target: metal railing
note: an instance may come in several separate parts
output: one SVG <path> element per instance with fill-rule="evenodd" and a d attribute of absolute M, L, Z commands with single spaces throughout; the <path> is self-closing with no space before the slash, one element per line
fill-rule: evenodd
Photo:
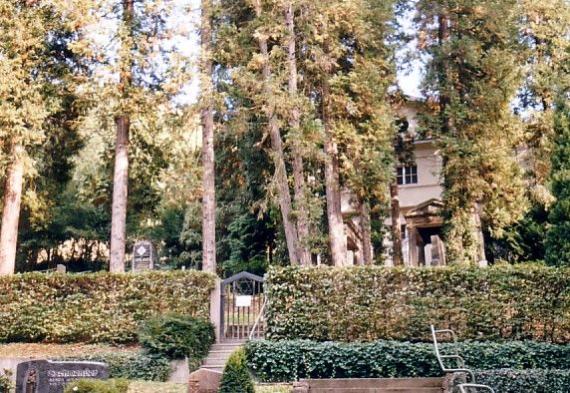
<path fill-rule="evenodd" d="M 476 383 L 475 376 L 472 370 L 466 367 L 465 361 L 462 356 L 458 353 L 457 346 L 457 338 L 455 332 L 450 329 L 437 329 L 431 324 L 431 330 L 435 354 L 438 362 L 443 372 L 448 373 L 453 373 L 455 372 L 467 374 L 470 378 L 469 383 L 459 384 L 458 386 L 461 393 L 468 393 L 472 392 L 472 389 L 480 390 L 482 389 L 488 392 L 495 393 L 493 389 L 489 386 Z M 451 336 L 453 348 L 452 353 L 442 354 L 439 345 L 438 336 L 443 334 Z M 452 359 L 455 360 L 455 367 L 449 367 L 445 362 Z"/>
<path fill-rule="evenodd" d="M 248 339 L 251 340 L 255 338 L 260 338 L 262 335 L 260 330 L 261 322 L 264 318 L 265 314 L 265 310 L 267 303 L 267 296 L 264 301 L 258 316 L 249 334 Z"/>
<path fill-rule="evenodd" d="M 458 387 L 460 391 L 460 393 L 473 393 L 473 389 L 478 392 L 479 391 L 484 391 L 488 392 L 495 393 L 493 389 L 490 387 L 486 385 L 476 384 L 466 383 L 468 384 L 459 384 Z"/>

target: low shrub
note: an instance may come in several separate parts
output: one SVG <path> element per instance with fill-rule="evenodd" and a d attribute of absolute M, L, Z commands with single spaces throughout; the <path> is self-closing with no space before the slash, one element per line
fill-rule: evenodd
<path fill-rule="evenodd" d="M 56 360 L 77 360 L 102 362 L 108 365 L 110 377 L 122 379 L 156 381 L 163 382 L 168 380 L 171 372 L 171 368 L 170 361 L 163 357 L 142 352 L 134 353 L 114 353 L 91 355 L 61 359 Z"/>
<path fill-rule="evenodd" d="M 248 370 L 245 352 L 243 348 L 239 348 L 231 354 L 224 369 L 219 389 L 219 393 L 255 393 L 255 390 L 252 378 Z"/>
<path fill-rule="evenodd" d="M 11 392 L 13 387 L 12 378 L 12 371 L 8 369 L 4 369 L 2 374 L 0 374 L 0 393 L 9 393 Z"/>
<path fill-rule="evenodd" d="M 93 274 L 49 274 L 33 273 L 0 278 L 0 315 L 3 322 L 0 326 L 0 342 L 52 342 L 57 343 L 90 342 L 110 342 L 121 343 L 136 342 L 139 323 L 155 315 L 173 312 L 207 318 L 209 317 L 209 295 L 214 286 L 214 275 L 196 271 L 172 271 L 170 272 L 149 272 L 137 274 L 112 274 L 104 272 Z"/>
<path fill-rule="evenodd" d="M 215 333 L 214 326 L 208 321 L 190 316 L 174 315 L 167 315 L 151 319 L 142 324 L 139 334 L 139 342 L 148 352 L 171 359 L 182 359 L 187 357 L 192 369 L 207 355 L 209 350 L 215 339 Z"/>
<path fill-rule="evenodd" d="M 248 366 L 257 378 L 264 382 L 289 382 L 304 378 L 375 378 L 398 377 L 429 377 L 442 375 L 431 344 L 394 341 L 377 341 L 370 343 L 349 343 L 317 342 L 304 340 L 290 341 L 262 341 L 250 341 L 245 347 Z M 469 367 L 475 369 L 496 369 L 505 367 L 519 369 L 545 368 L 570 369 L 570 345 L 559 345 L 536 342 L 478 342 L 468 341 L 458 343 L 458 349 Z M 443 344 L 444 350 L 451 344 Z"/>
<path fill-rule="evenodd" d="M 544 369 L 515 370 L 511 369 L 499 369 L 497 370 L 475 371 L 475 377 L 477 382 L 492 387 L 496 392 L 505 393 L 568 393 L 570 390 L 570 370 Z M 459 374 L 454 374 L 446 387 L 450 392 L 457 392 L 457 384 L 464 381 L 465 377 Z"/>
<path fill-rule="evenodd" d="M 453 267 L 417 269 L 409 268 L 360 267 L 338 268 L 319 267 L 311 268 L 288 267 L 270 269 L 265 286 L 269 301 L 267 308 L 268 339 L 308 339 L 320 341 L 371 341 L 383 339 L 430 341 L 429 324 L 458 331 L 464 339 L 549 341 L 562 343 L 570 342 L 570 268 L 555 268 L 534 264 L 504 265 L 487 268 Z"/>
<path fill-rule="evenodd" d="M 82 379 L 68 383 L 63 393 L 127 393 L 129 386 L 129 381 L 117 379 L 106 380 L 86 379 Z"/>

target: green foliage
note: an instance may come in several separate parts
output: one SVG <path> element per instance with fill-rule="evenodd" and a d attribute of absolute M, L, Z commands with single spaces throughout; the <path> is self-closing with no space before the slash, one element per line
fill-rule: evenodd
<path fill-rule="evenodd" d="M 480 251 L 481 242 L 477 235 L 480 225 L 478 215 L 492 236 L 501 237 L 503 228 L 519 220 L 525 212 L 525 187 L 520 166 L 516 159 L 515 150 L 521 142 L 522 128 L 510 107 L 520 85 L 521 67 L 517 58 L 521 48 L 517 29 L 518 13 L 517 0 L 421 0 L 416 3 L 421 55 L 428 58 L 424 83 L 424 93 L 432 106 L 425 116 L 423 127 L 433 137 L 437 139 L 443 163 L 441 175 L 443 179 L 448 258 L 457 263 L 475 263 L 484 258 Z"/>
<path fill-rule="evenodd" d="M 153 316 L 170 312 L 176 312 L 205 318 L 209 316 L 209 296 L 214 284 L 214 276 L 205 273 L 193 271 L 175 271 L 117 275 L 106 273 L 76 275 L 44 274 L 32 273 L 0 279 L 0 311 L 4 322 L 0 327 L 0 342 L 136 342 L 139 323 Z"/>
<path fill-rule="evenodd" d="M 139 341 L 143 347 L 150 353 L 165 357 L 171 359 L 182 359 L 187 357 L 191 368 L 196 368 L 207 354 L 211 346 L 215 341 L 215 334 L 214 327 L 208 320 L 182 315 L 170 314 L 172 315 L 161 316 L 153 318 L 144 322 L 139 332 Z"/>
<path fill-rule="evenodd" d="M 552 193 L 556 200 L 550 211 L 549 218 L 550 226 L 547 231 L 546 244 L 546 253 L 545 260 L 552 265 L 570 265 L 570 162 L 570 107 L 565 103 L 560 103 L 560 108 L 558 108 L 555 119 L 555 128 L 556 136 L 554 144 L 554 150 L 551 161 L 552 162 L 551 183 Z"/>
<path fill-rule="evenodd" d="M 322 267 L 303 269 L 293 267 L 269 270 L 266 286 L 269 301 L 267 309 L 268 339 L 301 339 L 351 341 L 370 341 L 378 339 L 430 340 L 428 325 L 433 324 L 441 328 L 449 327 L 460 333 L 463 339 L 473 338 L 494 340 L 503 339 L 532 339 L 567 343 L 570 339 L 570 269 L 552 268 L 534 264 L 521 264 L 513 266 L 494 266 L 486 269 L 458 267 L 415 269 L 396 269 L 376 267 L 326 268 Z"/>
<path fill-rule="evenodd" d="M 4 369 L 2 374 L 0 376 L 0 393 L 10 393 L 13 387 L 12 378 L 12 371 L 8 369 Z"/>
<path fill-rule="evenodd" d="M 525 216 L 524 218 L 515 224 L 505 229 L 504 234 L 501 239 L 489 238 L 485 241 L 486 253 L 490 262 L 502 260 L 514 263 L 529 261 L 545 260 L 545 247 L 548 217 L 548 213 L 543 206 L 535 205 Z"/>
<path fill-rule="evenodd" d="M 219 393 L 254 393 L 255 391 L 253 381 L 248 369 L 245 352 L 244 348 L 239 348 L 232 353 L 224 369 L 219 389 Z"/>
<path fill-rule="evenodd" d="M 443 375 L 437 362 L 431 343 L 416 343 L 393 341 L 377 341 L 370 343 L 351 343 L 319 342 L 304 340 L 286 341 L 253 341 L 248 343 L 246 347 L 247 364 L 256 377 L 265 382 L 289 382 L 304 378 L 376 378 L 399 377 L 431 377 Z M 554 368 L 565 369 L 570 368 L 570 345 L 559 345 L 527 341 L 500 342 L 502 343 L 466 341 L 458 343 L 458 349 L 470 368 L 485 370 L 500 368 L 527 369 L 539 368 Z M 443 344 L 444 349 L 450 344 Z"/>
<path fill-rule="evenodd" d="M 86 379 L 71 382 L 66 387 L 64 392 L 67 393 L 127 393 L 129 386 L 129 381 L 117 379 L 118 380 L 106 380 Z"/>
<path fill-rule="evenodd" d="M 56 360 L 76 360 L 102 362 L 108 365 L 110 377 L 113 378 L 135 380 L 160 381 L 161 382 L 167 381 L 171 371 L 171 366 L 170 362 L 167 358 L 157 355 L 150 354 L 143 351 L 135 353 L 108 353 L 93 355 L 84 355 L 76 357 L 69 357 Z"/>
<path fill-rule="evenodd" d="M 514 370 L 504 369 L 502 370 L 482 371 L 476 372 L 475 376 L 478 382 L 493 387 L 496 392 L 507 393 L 568 393 L 570 385 L 570 370 L 552 369 L 546 370 L 542 369 L 526 370 Z"/>

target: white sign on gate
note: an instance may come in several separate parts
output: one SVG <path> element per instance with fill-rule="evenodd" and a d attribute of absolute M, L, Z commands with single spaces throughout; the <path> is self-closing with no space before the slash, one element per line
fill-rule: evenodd
<path fill-rule="evenodd" d="M 252 303 L 252 296 L 250 295 L 237 295 L 236 298 L 236 307 L 250 307 Z"/>

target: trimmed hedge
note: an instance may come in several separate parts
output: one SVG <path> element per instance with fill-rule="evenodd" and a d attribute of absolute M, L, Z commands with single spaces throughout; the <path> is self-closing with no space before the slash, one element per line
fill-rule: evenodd
<path fill-rule="evenodd" d="M 475 267 L 456 267 L 415 269 L 371 267 L 329 268 L 325 267 L 309 268 L 288 267 L 270 269 L 267 277 L 266 288 L 269 301 L 267 309 L 268 339 L 308 339 L 320 341 L 371 341 L 379 339 L 430 341 L 429 325 L 433 324 L 440 328 L 453 328 L 463 339 L 512 340 L 534 340 L 558 342 L 570 342 L 570 268 L 554 268 L 533 264 L 522 264 L 513 266 L 502 265 L 483 269 Z"/>
<path fill-rule="evenodd" d="M 93 361 L 106 363 L 108 365 L 110 377 L 121 379 L 155 381 L 164 382 L 168 380 L 171 372 L 171 366 L 170 362 L 167 358 L 142 352 L 126 353 L 116 352 L 118 353 L 108 353 L 93 355 L 70 357 L 55 360 Z"/>
<path fill-rule="evenodd" d="M 191 363 L 199 363 L 208 353 L 211 346 L 215 341 L 215 328 L 208 320 L 182 315 L 171 314 L 156 317 L 144 322 L 139 332 L 139 342 L 148 352 L 162 356 L 171 359 L 181 359 L 188 358 Z"/>
<path fill-rule="evenodd" d="M 152 272 L 136 274 L 119 274 L 101 273 L 80 275 L 70 274 L 46 274 L 34 273 L 0 278 L 0 342 L 89 342 L 104 342 L 127 343 L 136 341 L 139 322 L 155 315 L 173 312 L 209 318 L 209 295 L 214 286 L 214 276 L 206 273 L 194 271 L 173 271 L 169 272 Z"/>
<path fill-rule="evenodd" d="M 441 376 L 442 372 L 437 362 L 432 345 L 427 343 L 414 343 L 395 341 L 378 341 L 370 343 L 349 343 L 317 342 L 304 340 L 288 341 L 262 341 L 251 341 L 245 346 L 248 366 L 258 379 L 264 382 L 289 382 L 304 378 L 376 378 L 399 377 L 422 377 Z M 560 345 L 536 342 L 467 342 L 458 343 L 458 351 L 465 359 L 468 366 L 474 369 L 496 369 L 501 368 L 528 369 L 537 368 L 570 369 L 570 345 Z M 443 344 L 444 348 L 450 344 Z"/>
<path fill-rule="evenodd" d="M 527 370 L 499 369 L 497 370 L 475 371 L 475 377 L 478 383 L 484 384 L 494 388 L 495 392 L 499 393 L 566 393 L 570 392 L 570 370 L 555 370 L 533 369 Z M 461 382 L 465 382 L 465 376 L 461 374 L 453 374 L 447 384 L 446 388 L 453 393 L 460 391 L 455 387 Z"/>
<path fill-rule="evenodd" d="M 505 393 L 566 393 L 570 392 L 570 370 L 543 370 L 539 369 L 531 370 L 498 370 L 477 372 L 475 376 L 478 382 L 485 384 L 494 388 L 496 392 Z"/>

